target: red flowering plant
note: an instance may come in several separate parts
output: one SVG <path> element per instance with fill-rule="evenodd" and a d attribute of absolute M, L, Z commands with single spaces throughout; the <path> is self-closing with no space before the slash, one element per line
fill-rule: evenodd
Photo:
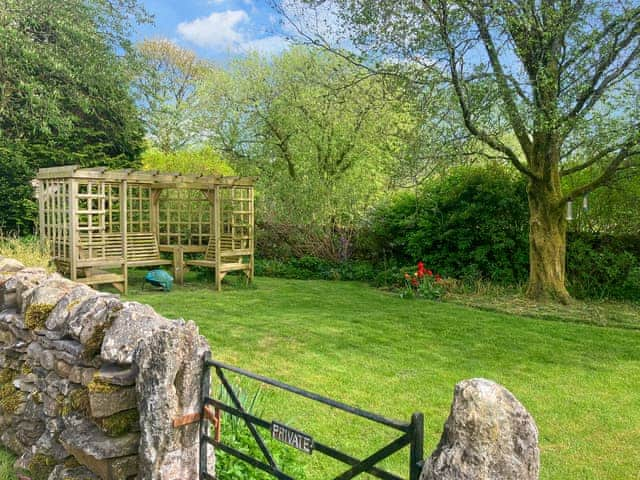
<path fill-rule="evenodd" d="M 438 274 L 434 274 L 432 270 L 426 269 L 424 264 L 421 260 L 417 265 L 417 269 L 412 275 L 408 273 L 404 273 L 405 281 L 405 285 L 401 292 L 401 298 L 411 298 L 420 297 L 435 300 L 440 299 L 444 292 L 443 278 Z"/>

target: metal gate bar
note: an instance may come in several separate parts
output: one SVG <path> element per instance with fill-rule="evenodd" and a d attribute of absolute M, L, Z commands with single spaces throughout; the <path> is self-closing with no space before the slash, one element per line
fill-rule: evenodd
<path fill-rule="evenodd" d="M 404 480 L 400 477 L 376 467 L 378 463 L 406 446 L 410 444 L 410 480 L 418 480 L 423 462 L 424 438 L 424 415 L 418 412 L 412 415 L 411 422 L 407 423 L 387 418 L 346 404 L 222 362 L 214 361 L 208 352 L 205 357 L 202 382 L 202 401 L 203 409 L 211 405 L 218 411 L 222 411 L 243 419 L 247 427 L 256 441 L 267 463 L 250 456 L 209 436 L 208 432 L 209 424 L 205 414 L 201 416 L 200 472 L 202 480 L 216 480 L 207 471 L 207 446 L 211 445 L 281 480 L 296 480 L 279 469 L 255 426 L 267 429 L 272 428 L 272 423 L 257 417 L 245 411 L 235 392 L 224 374 L 225 370 L 292 393 L 391 428 L 401 431 L 403 435 L 363 460 L 359 460 L 334 448 L 313 439 L 313 447 L 316 451 L 350 466 L 348 470 L 337 476 L 334 480 L 349 480 L 364 472 L 384 480 Z M 234 405 L 228 405 L 209 396 L 211 367 L 215 368 L 218 377 Z"/>

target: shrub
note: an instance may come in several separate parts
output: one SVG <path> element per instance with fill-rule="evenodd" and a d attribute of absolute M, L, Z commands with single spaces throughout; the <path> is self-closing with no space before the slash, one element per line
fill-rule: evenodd
<path fill-rule="evenodd" d="M 574 232 L 569 235 L 567 254 L 567 270 L 569 289 L 576 298 L 594 298 L 601 299 L 605 298 L 637 300 L 640 298 L 640 237 L 627 236 L 615 237 L 616 236 Z"/>
<path fill-rule="evenodd" d="M 359 261 L 333 262 L 316 257 L 305 256 L 300 258 L 292 258 L 288 260 L 258 259 L 256 261 L 255 269 L 256 275 L 261 276 L 306 280 L 314 279 L 319 280 L 339 280 L 362 281 L 372 281 L 375 277 L 375 268 L 370 262 L 364 261 Z"/>
<path fill-rule="evenodd" d="M 375 276 L 372 281 L 372 285 L 379 288 L 400 289 L 405 285 L 405 272 L 411 272 L 414 266 L 410 266 L 405 266 L 401 267 L 393 266 L 380 270 Z"/>
<path fill-rule="evenodd" d="M 204 147 L 199 149 L 185 149 L 169 153 L 153 148 L 146 150 L 141 157 L 143 168 L 146 170 L 157 170 L 167 172 L 173 172 L 187 174 L 214 175 L 234 175 L 234 170 L 216 151 L 209 147 Z"/>
<path fill-rule="evenodd" d="M 400 263 L 414 263 L 421 259 L 446 276 L 473 280 L 482 278 L 505 284 L 521 282 L 526 278 L 528 271 L 528 209 L 525 182 L 498 166 L 455 169 L 448 177 L 436 181 L 422 190 L 418 195 L 403 194 L 395 198 L 393 202 L 378 209 L 371 218 L 371 244 L 374 258 L 391 257 Z"/>

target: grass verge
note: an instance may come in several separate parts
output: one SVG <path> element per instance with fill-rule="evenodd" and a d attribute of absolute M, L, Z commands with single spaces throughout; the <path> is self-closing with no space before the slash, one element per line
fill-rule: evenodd
<path fill-rule="evenodd" d="M 492 312 L 444 302 L 406 301 L 358 283 L 284 280 L 258 278 L 254 289 L 233 289 L 217 294 L 211 286 L 193 282 L 168 294 L 138 290 L 141 279 L 134 274 L 129 298 L 148 303 L 166 316 L 193 319 L 210 342 L 216 358 L 393 418 L 406 419 L 415 411 L 425 412 L 426 454 L 435 448 L 448 413 L 454 384 L 464 378 L 483 377 L 492 379 L 508 387 L 532 413 L 539 427 L 542 456 L 541 479 L 585 480 L 611 478 L 637 478 L 640 464 L 636 449 L 640 442 L 640 331 L 556 321 Z M 266 388 L 268 418 L 282 421 L 362 458 L 394 437 L 388 431 L 303 400 Z M 300 456 L 310 479 L 325 478 L 341 470 L 318 455 Z M 401 474 L 406 474 L 407 453 L 393 457 L 386 465 Z"/>

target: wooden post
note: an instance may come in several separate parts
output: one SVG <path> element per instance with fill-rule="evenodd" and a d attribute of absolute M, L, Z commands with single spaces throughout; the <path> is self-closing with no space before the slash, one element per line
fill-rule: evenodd
<path fill-rule="evenodd" d="M 78 278 L 77 266 L 80 252 L 78 242 L 78 216 L 77 212 L 78 208 L 78 185 L 75 179 L 72 178 L 68 180 L 70 183 L 70 192 L 68 200 L 69 204 L 69 230 L 70 252 L 70 257 L 69 261 L 70 265 L 70 274 L 71 280 L 76 281 Z"/>
<path fill-rule="evenodd" d="M 128 205 L 127 207 L 128 197 L 127 192 L 128 188 L 128 184 L 127 180 L 122 180 L 120 184 L 120 223 L 122 247 L 123 261 L 122 271 L 123 277 L 123 290 L 126 295 L 128 288 L 128 243 L 127 239 L 128 227 L 128 221 L 127 217 L 128 213 Z"/>
<path fill-rule="evenodd" d="M 45 233 L 46 229 L 45 222 L 45 204 L 44 199 L 45 185 L 43 180 L 38 180 L 36 188 L 36 194 L 38 199 L 39 211 L 39 228 L 38 226 L 39 234 L 40 244 L 43 249 L 46 244 L 46 238 Z"/>
<path fill-rule="evenodd" d="M 255 209 L 254 204 L 255 200 L 254 195 L 254 190 L 253 186 L 249 188 L 249 194 L 250 202 L 249 200 L 250 222 L 249 233 L 250 263 L 249 279 L 251 283 L 254 277 L 255 265 L 254 253 L 255 249 Z"/>
<path fill-rule="evenodd" d="M 175 280 L 179 285 L 184 286 L 184 247 L 181 245 L 172 249 L 173 263 L 173 267 Z"/>
<path fill-rule="evenodd" d="M 215 271 L 216 291 L 222 291 L 221 281 L 222 283 L 221 262 L 221 224 L 222 220 L 221 215 L 221 204 L 220 187 L 216 186 L 214 192 L 214 225 L 215 247 Z"/>

